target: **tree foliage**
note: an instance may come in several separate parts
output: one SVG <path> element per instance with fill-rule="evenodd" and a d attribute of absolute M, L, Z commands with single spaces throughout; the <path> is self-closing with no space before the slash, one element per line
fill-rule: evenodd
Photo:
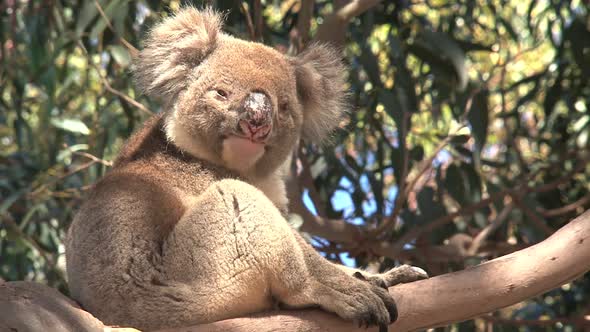
<path fill-rule="evenodd" d="M 464 268 L 541 241 L 590 205 L 588 156 L 590 117 L 590 15 L 587 1 L 479 1 L 307 1 L 222 1 L 207 3 L 227 13 L 225 30 L 242 38 L 260 41 L 293 55 L 314 39 L 341 46 L 349 69 L 351 116 L 336 135 L 332 147 L 302 144 L 297 154 L 291 201 L 293 215 L 289 221 L 309 237 L 315 246 L 330 259 L 381 270 L 403 261 L 424 267 L 433 275 Z M 122 0 L 69 1 L 6 0 L 0 6 L 0 277 L 9 280 L 38 280 L 66 291 L 63 238 L 72 216 L 89 187 L 107 171 L 123 142 L 159 105 L 138 93 L 129 75 L 135 48 L 140 48 L 142 36 L 153 23 L 182 5 L 178 1 Z M 588 277 L 494 315 L 494 319 L 476 320 L 458 325 L 460 331 L 491 326 L 509 330 L 528 327 L 519 320 L 556 319 L 553 330 L 572 330 L 578 316 L 588 314 Z M 345 17 L 346 30 L 333 23 L 334 17 Z"/>

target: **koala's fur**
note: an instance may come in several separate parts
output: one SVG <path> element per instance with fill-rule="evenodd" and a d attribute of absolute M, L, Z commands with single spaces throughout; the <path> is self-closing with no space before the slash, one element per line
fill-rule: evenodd
<path fill-rule="evenodd" d="M 289 57 L 261 44 L 243 41 L 222 33 L 220 16 L 212 11 L 186 8 L 153 28 L 137 62 L 135 73 L 139 86 L 148 94 L 161 99 L 166 110 L 147 121 L 143 128 L 131 137 L 116 160 L 114 167 L 93 189 L 72 223 L 67 238 L 67 271 L 72 296 L 106 324 L 129 326 L 147 330 L 209 322 L 270 309 L 277 302 L 289 307 L 317 306 L 359 323 L 386 325 L 396 318 L 395 304 L 385 287 L 425 277 L 422 270 L 406 267 L 374 276 L 330 263 L 319 255 L 288 225 L 283 216 L 287 208 L 283 171 L 293 148 L 301 137 L 318 142 L 322 141 L 339 122 L 344 110 L 344 71 L 336 52 L 326 46 L 314 45 L 298 57 Z"/>

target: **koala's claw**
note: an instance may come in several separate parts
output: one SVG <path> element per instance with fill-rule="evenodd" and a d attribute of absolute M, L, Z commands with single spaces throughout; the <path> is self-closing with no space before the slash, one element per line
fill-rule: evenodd
<path fill-rule="evenodd" d="M 368 283 L 359 281 L 354 281 L 352 285 L 338 290 L 338 294 L 346 294 L 345 298 L 334 298 L 329 301 L 331 305 L 337 304 L 331 311 L 333 311 L 345 319 L 354 321 L 359 327 L 363 326 L 367 327 L 374 326 L 379 326 L 381 331 L 393 322 L 397 319 L 397 308 L 394 300 L 386 289 L 372 285 Z M 324 304 L 324 309 L 329 307 Z"/>
<path fill-rule="evenodd" d="M 418 267 L 407 265 L 402 265 L 392 269 L 381 275 L 383 278 L 387 287 L 391 287 L 398 284 L 403 283 L 407 283 L 428 278 L 428 274 L 422 269 Z"/>
<path fill-rule="evenodd" d="M 384 325 L 386 326 L 396 321 L 398 314 L 396 304 L 394 300 L 387 290 L 387 289 L 372 285 L 371 287 L 373 292 L 378 295 L 386 309 L 389 317 L 376 317 L 377 312 L 372 313 L 372 317 L 374 317 L 374 320 L 372 320 L 370 325 L 380 325 L 378 326 Z"/>
<path fill-rule="evenodd" d="M 358 279 L 368 282 L 372 285 L 386 289 L 395 285 L 402 283 L 407 283 L 428 278 L 428 274 L 421 268 L 408 265 L 403 265 L 392 269 L 382 274 L 371 275 L 369 274 L 366 275 L 360 272 L 356 272 L 352 275 Z"/>
<path fill-rule="evenodd" d="M 398 317 L 398 313 L 396 304 L 393 298 L 389 293 L 386 288 L 376 288 L 380 294 L 380 296 L 384 303 L 387 309 L 389 316 L 389 321 L 387 325 L 392 323 L 396 321 Z"/>

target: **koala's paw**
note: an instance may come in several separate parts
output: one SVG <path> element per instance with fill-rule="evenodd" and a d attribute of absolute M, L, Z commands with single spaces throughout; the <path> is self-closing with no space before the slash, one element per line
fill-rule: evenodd
<path fill-rule="evenodd" d="M 357 323 L 359 327 L 363 326 L 367 327 L 376 325 L 380 327 L 380 331 L 387 330 L 387 326 L 395 321 L 398 315 L 396 305 L 394 300 L 387 290 L 365 282 L 352 281 L 346 288 L 335 290 L 334 294 L 337 294 L 337 298 L 330 299 L 330 305 L 321 307 L 332 307 L 330 311 L 334 312 L 344 319 Z"/>
<path fill-rule="evenodd" d="M 401 265 L 403 266 L 396 267 L 384 273 L 374 275 L 366 274 L 359 272 L 355 272 L 353 276 L 361 280 L 366 281 L 375 286 L 386 289 L 395 285 L 402 283 L 407 283 L 428 278 L 428 274 L 423 269 L 408 265 Z"/>

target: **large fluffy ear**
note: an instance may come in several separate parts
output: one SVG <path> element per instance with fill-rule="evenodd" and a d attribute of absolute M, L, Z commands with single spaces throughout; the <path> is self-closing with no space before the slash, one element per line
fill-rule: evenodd
<path fill-rule="evenodd" d="M 302 53 L 295 58 L 296 76 L 298 93 L 303 105 L 304 111 L 303 138 L 309 141 L 320 143 L 338 126 L 346 112 L 346 99 L 347 95 L 345 70 L 338 51 L 330 46 L 322 44 L 312 44 Z"/>
<path fill-rule="evenodd" d="M 210 9 L 201 10 L 191 7 L 187 7 L 182 9 L 173 16 L 165 19 L 154 27 L 150 32 L 143 49 L 140 53 L 134 65 L 134 76 L 138 86 L 147 95 L 161 98 L 165 101 L 169 100 L 183 88 L 186 83 L 188 72 L 202 61 L 215 47 L 221 29 L 222 19 L 219 14 Z"/>

